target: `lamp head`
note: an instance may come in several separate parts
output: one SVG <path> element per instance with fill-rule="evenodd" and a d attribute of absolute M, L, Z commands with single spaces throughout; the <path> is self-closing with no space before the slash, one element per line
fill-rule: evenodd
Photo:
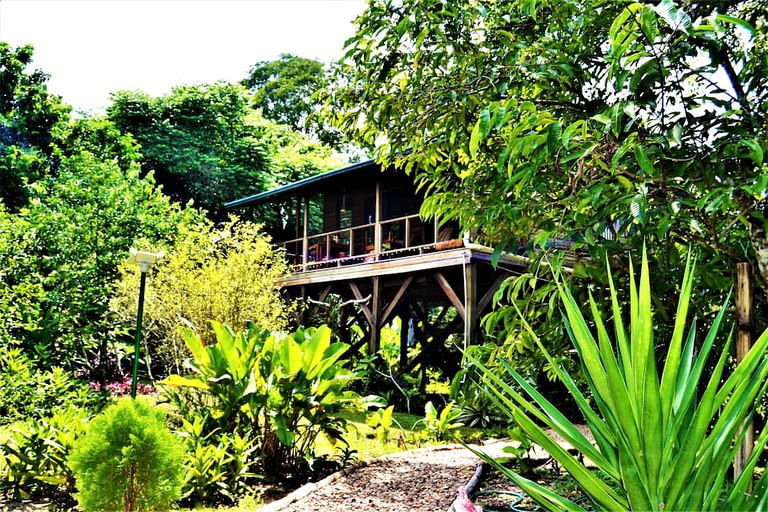
<path fill-rule="evenodd" d="M 141 272 L 144 273 L 148 272 L 155 264 L 159 260 L 164 256 L 164 252 L 153 253 L 141 251 L 131 248 L 130 251 L 131 256 L 128 259 L 126 263 L 139 266 Z"/>

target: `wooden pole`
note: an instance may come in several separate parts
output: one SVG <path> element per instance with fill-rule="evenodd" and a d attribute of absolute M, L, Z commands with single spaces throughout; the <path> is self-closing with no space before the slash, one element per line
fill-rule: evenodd
<path fill-rule="evenodd" d="M 753 307 L 752 303 L 753 295 L 750 267 L 749 262 L 737 262 L 737 268 L 735 300 L 736 304 L 737 328 L 736 358 L 738 364 L 745 358 L 752 345 L 753 319 Z M 754 438 L 755 432 L 754 421 L 750 421 L 743 442 L 734 459 L 734 480 L 736 480 L 742 472 L 751 454 L 754 444 Z"/>
<path fill-rule="evenodd" d="M 401 312 L 399 316 L 401 320 L 400 337 L 399 371 L 402 371 L 406 366 L 408 362 L 408 343 L 409 339 L 410 317 L 409 309 L 407 305 L 401 308 Z"/>
<path fill-rule="evenodd" d="M 381 223 L 382 209 L 382 198 L 381 183 L 379 179 L 377 179 L 375 187 L 375 213 L 374 224 L 375 222 L 374 235 L 375 259 L 379 261 L 382 248 L 382 240 L 383 236 Z"/>
<path fill-rule="evenodd" d="M 374 355 L 379 351 L 380 345 L 380 341 L 382 297 L 380 278 L 377 276 L 372 278 L 373 291 L 372 306 L 371 312 L 372 316 L 370 324 L 371 330 L 371 335 L 369 343 L 369 355 Z"/>
<path fill-rule="evenodd" d="M 477 269 L 475 263 L 470 263 L 464 266 L 464 286 L 465 290 L 464 299 L 465 302 L 464 307 L 465 311 L 464 324 L 464 346 L 465 350 L 471 344 L 475 342 L 477 319 L 478 314 L 477 289 Z"/>

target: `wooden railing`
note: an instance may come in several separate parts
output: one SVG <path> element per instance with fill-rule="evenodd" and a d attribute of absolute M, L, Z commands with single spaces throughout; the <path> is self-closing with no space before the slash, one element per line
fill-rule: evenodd
<path fill-rule="evenodd" d="M 329 267 L 369 262 L 417 253 L 426 248 L 433 247 L 438 237 L 434 221 L 423 221 L 418 214 L 414 214 L 374 223 L 370 223 L 289 240 L 275 244 L 283 249 L 294 271 L 303 271 Z"/>

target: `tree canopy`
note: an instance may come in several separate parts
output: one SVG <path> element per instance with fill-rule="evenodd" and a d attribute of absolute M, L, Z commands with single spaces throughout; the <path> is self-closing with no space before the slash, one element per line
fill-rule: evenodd
<path fill-rule="evenodd" d="M 318 93 L 329 84 L 330 71 L 321 62 L 289 54 L 281 54 L 279 59 L 274 61 L 264 61 L 256 63 L 242 83 L 251 93 L 253 107 L 261 111 L 267 119 L 289 126 L 295 130 L 314 137 L 323 143 L 334 148 L 340 148 L 344 146 L 341 133 L 327 122 L 324 116 L 318 115 L 322 102 Z"/>
<path fill-rule="evenodd" d="M 242 82 L 252 93 L 252 103 L 255 108 L 261 109 L 266 118 L 289 126 L 300 131 L 306 129 L 306 120 L 318 104 L 311 100 L 313 94 L 327 84 L 327 80 L 323 64 L 318 61 L 301 57 L 291 54 L 281 54 L 277 61 L 262 61 L 253 65 L 248 75 Z"/>
<path fill-rule="evenodd" d="M 703 256 L 699 275 L 712 290 L 729 288 L 733 262 L 746 256 L 759 263 L 766 284 L 765 196 L 768 189 L 768 170 L 765 166 L 768 62 L 765 1 L 674 2 L 666 0 L 653 4 L 599 0 L 544 2 L 529 0 L 373 0 L 357 21 L 358 31 L 348 43 L 345 61 L 347 82 L 328 92 L 330 104 L 344 111 L 336 116 L 347 133 L 362 142 L 378 143 L 377 158 L 409 169 L 430 193 L 424 211 L 456 219 L 499 250 L 520 245 L 543 250 L 555 243 L 587 251 L 598 261 L 647 244 L 660 270 L 677 272 L 690 246 Z M 576 273 L 602 274 L 601 265 L 576 269 Z M 657 272 L 661 295 L 668 281 Z"/>
<path fill-rule="evenodd" d="M 108 310 L 120 264 L 127 258 L 129 247 L 172 251 L 184 236 L 209 234 L 213 226 L 200 210 L 180 205 L 191 199 L 199 206 L 208 208 L 213 221 L 227 218 L 222 203 L 344 164 L 332 155 L 332 150 L 287 127 L 265 119 L 250 107 L 248 95 L 243 86 L 225 83 L 177 88 L 169 95 L 154 99 L 140 92 L 118 92 L 106 115 L 71 119 L 68 107 L 46 92 L 47 75 L 40 71 L 28 72 L 32 59 L 32 47 L 12 48 L 2 42 L 0 46 L 0 272 L 0 349 L 18 345 L 43 366 L 55 361 L 63 365 L 86 365 L 97 349 L 99 363 L 107 364 L 108 346 L 125 338 L 125 323 Z M 259 221 L 278 221 L 272 211 Z M 261 240 L 262 254 L 269 244 Z M 259 286 L 258 275 L 249 284 Z"/>
<path fill-rule="evenodd" d="M 69 108 L 61 103 L 61 98 L 48 94 L 46 84 L 49 76 L 41 70 L 30 71 L 26 69 L 32 64 L 33 50 L 31 46 L 12 47 L 0 40 L 0 200 L 10 209 L 14 211 L 26 203 L 27 193 L 24 184 L 44 176 L 48 172 L 47 159 L 51 154 L 55 133 L 54 129 L 69 118 Z"/>
<path fill-rule="evenodd" d="M 255 136 L 247 122 L 249 111 L 247 97 L 244 90 L 236 85 L 222 83 L 202 86 L 186 86 L 174 88 L 170 95 L 153 98 L 141 92 L 123 91 L 114 94 L 107 110 L 108 118 L 124 133 L 132 135 L 141 146 L 141 163 L 145 171 L 154 170 L 156 180 L 171 198 L 184 204 L 192 200 L 197 207 L 207 210 L 213 219 L 220 220 L 227 217 L 223 207 L 224 202 L 258 192 L 263 190 L 269 166 L 268 152 L 263 143 Z"/>
<path fill-rule="evenodd" d="M 154 171 L 157 182 L 171 198 L 182 203 L 192 200 L 194 205 L 207 211 L 210 218 L 218 222 L 226 218 L 225 202 L 247 196 L 336 166 L 340 159 L 332 157 L 331 149 L 286 126 L 264 118 L 249 106 L 248 94 L 243 87 L 235 84 L 218 83 L 206 85 L 177 87 L 168 95 L 154 98 L 138 91 L 121 91 L 113 95 L 113 103 L 107 110 L 108 117 L 122 132 L 135 138 L 140 146 L 140 160 L 144 171 Z"/>
<path fill-rule="evenodd" d="M 171 245 L 182 225 L 190 229 L 204 220 L 200 213 L 175 204 L 157 188 L 151 173 L 144 176 L 139 167 L 137 142 L 122 134 L 109 120 L 99 117 L 71 120 L 68 107 L 46 92 L 47 75 L 39 71 L 29 73 L 27 69 L 32 60 L 32 49 L 28 47 L 13 49 L 1 42 L 2 100 L 0 118 L 3 139 L 0 143 L 0 265 L 0 350 L 17 345 L 43 366 L 87 363 L 93 349 L 119 339 L 122 328 L 108 317 L 108 304 L 119 263 L 125 259 L 131 246 L 137 243 Z"/>

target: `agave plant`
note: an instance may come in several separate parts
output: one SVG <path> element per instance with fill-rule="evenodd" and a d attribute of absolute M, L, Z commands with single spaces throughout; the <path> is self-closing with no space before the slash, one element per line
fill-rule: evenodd
<path fill-rule="evenodd" d="M 590 403 L 567 372 L 557 366 L 537 337 L 536 341 L 576 401 L 594 438 L 594 444 L 506 362 L 505 367 L 516 385 L 509 385 L 491 371 L 483 373 L 498 405 L 537 443 L 543 447 L 575 480 L 595 508 L 612 511 L 631 510 L 765 510 L 768 505 L 768 480 L 762 477 L 753 483 L 755 465 L 768 440 L 768 429 L 759 434 L 751 456 L 735 483 L 729 480 L 729 469 L 742 441 L 759 395 L 765 390 L 768 373 L 768 333 L 763 333 L 743 360 L 726 376 L 730 338 L 713 368 L 705 366 L 724 318 L 727 299 L 696 352 L 696 320 L 686 329 L 694 263 L 689 260 L 682 284 L 674 327 L 664 358 L 656 358 L 648 263 L 644 253 L 639 288 L 630 276 L 629 333 L 625 328 L 614 282 L 610 281 L 613 329 L 607 329 L 594 298 L 590 296 L 592 330 L 567 287 L 559 286 L 566 328 L 580 359 L 592 397 Z M 551 510 L 584 510 L 579 505 L 495 463 L 491 458 L 480 455 L 508 476 L 542 506 Z M 564 438 L 601 471 L 591 470 L 545 433 L 546 426 Z M 664 361 L 660 373 L 657 367 L 657 361 Z"/>

